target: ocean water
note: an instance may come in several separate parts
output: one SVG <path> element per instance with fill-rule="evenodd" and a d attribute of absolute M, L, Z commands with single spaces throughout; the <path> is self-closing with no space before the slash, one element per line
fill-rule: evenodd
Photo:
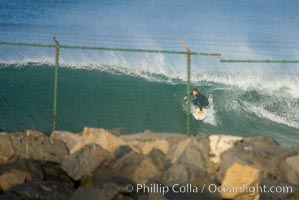
<path fill-rule="evenodd" d="M 184 37 L 192 51 L 221 53 L 223 58 L 252 59 L 299 59 L 298 41 L 299 21 L 297 1 L 238 1 L 192 1 L 185 3 L 178 1 L 98 1 L 92 0 L 84 1 L 0 1 L 0 40 L 49 44 L 53 44 L 52 35 L 56 36 L 61 44 L 95 46 L 183 50 L 177 38 Z M 58 99 L 58 129 L 79 132 L 85 126 L 109 128 L 126 128 L 136 132 L 147 130 L 186 133 L 186 115 L 182 98 L 186 92 L 186 59 L 184 55 L 83 50 L 77 49 L 61 49 L 60 56 Z M 220 63 L 218 58 L 192 56 L 192 86 L 196 87 L 211 99 L 207 118 L 203 121 L 197 121 L 191 118 L 191 129 L 193 134 L 209 134 L 220 133 L 238 135 L 257 133 L 272 137 L 284 145 L 299 145 L 299 64 Z M 52 114 L 55 50 L 51 48 L 29 47 L 5 45 L 0 45 L 0 129 L 7 131 L 16 131 L 30 129 L 37 129 L 49 133 L 52 127 Z"/>

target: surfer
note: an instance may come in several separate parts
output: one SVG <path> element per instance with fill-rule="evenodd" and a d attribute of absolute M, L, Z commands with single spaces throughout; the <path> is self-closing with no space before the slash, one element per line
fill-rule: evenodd
<path fill-rule="evenodd" d="M 199 111 L 203 111 L 203 108 L 207 107 L 209 104 L 208 98 L 204 95 L 199 92 L 197 88 L 193 88 L 191 94 L 192 95 L 195 97 L 191 102 L 194 106 L 196 106 L 201 110 Z M 185 101 L 189 98 L 186 96 L 184 96 L 184 99 Z"/>

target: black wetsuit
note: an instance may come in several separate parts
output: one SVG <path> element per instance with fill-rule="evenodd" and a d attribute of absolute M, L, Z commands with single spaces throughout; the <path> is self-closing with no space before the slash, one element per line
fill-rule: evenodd
<path fill-rule="evenodd" d="M 202 111 L 202 108 L 207 107 L 209 104 L 208 98 L 204 95 L 198 92 L 196 96 L 195 95 L 195 99 L 191 100 L 192 103 L 196 106 L 198 106 Z"/>

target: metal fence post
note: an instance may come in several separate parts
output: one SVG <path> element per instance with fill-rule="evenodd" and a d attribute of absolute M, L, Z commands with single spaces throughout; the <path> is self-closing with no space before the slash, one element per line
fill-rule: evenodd
<path fill-rule="evenodd" d="M 55 44 L 55 50 L 56 54 L 55 63 L 55 70 L 54 87 L 53 104 L 53 123 L 52 130 L 55 131 L 57 127 L 57 101 L 58 83 L 58 78 L 59 60 L 59 50 L 60 46 L 55 36 L 53 37 Z"/>
<path fill-rule="evenodd" d="M 187 95 L 187 109 L 186 130 L 188 135 L 192 134 L 191 133 L 190 126 L 190 109 L 191 99 L 190 101 L 191 95 L 190 96 L 191 90 L 191 52 L 188 46 L 185 41 L 181 38 L 180 39 L 180 40 L 182 44 L 186 50 L 187 60 L 187 89 L 186 87 Z"/>

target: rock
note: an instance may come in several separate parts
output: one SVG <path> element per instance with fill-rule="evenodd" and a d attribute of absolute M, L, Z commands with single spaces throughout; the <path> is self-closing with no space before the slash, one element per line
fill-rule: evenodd
<path fill-rule="evenodd" d="M 9 189 L 9 188 L 17 185 L 29 180 L 31 180 L 32 177 L 31 176 L 28 172 L 19 170 L 18 170 L 13 169 L 5 173 L 0 175 L 0 190 L 5 190 Z"/>
<path fill-rule="evenodd" d="M 159 168 L 154 163 L 152 159 L 148 156 L 136 153 L 134 150 L 127 146 L 128 147 L 122 148 L 116 151 L 113 159 L 98 168 L 94 172 L 94 177 L 98 178 L 102 178 L 110 176 L 117 176 L 129 179 L 137 183 L 144 183 L 159 172 Z"/>
<path fill-rule="evenodd" d="M 30 136 L 29 135 L 37 137 L 43 136 L 45 135 L 41 132 L 36 130 L 27 130 L 25 131 L 26 135 Z"/>
<path fill-rule="evenodd" d="M 46 162 L 47 163 L 44 162 L 40 163 L 36 163 L 36 169 L 40 169 L 42 174 L 42 178 L 45 180 L 54 180 L 62 182 L 66 182 L 72 185 L 73 183 L 69 175 L 63 170 L 59 164 Z"/>
<path fill-rule="evenodd" d="M 283 169 L 286 175 L 288 182 L 299 185 L 299 153 L 298 155 L 289 157 L 286 159 L 286 163 L 284 168 Z"/>
<path fill-rule="evenodd" d="M 100 146 L 96 144 L 89 144 L 87 145 L 86 145 L 78 151 L 70 155 L 63 160 L 62 165 L 61 165 L 63 170 L 70 176 L 75 180 L 79 180 L 85 175 L 90 175 L 95 168 L 99 166 L 103 162 L 111 157 L 111 153 L 107 151 Z"/>
<path fill-rule="evenodd" d="M 120 200 L 122 199 L 127 200 L 125 199 L 130 200 L 137 199 L 137 195 L 134 191 L 130 192 L 125 191 L 124 187 L 128 184 L 135 185 L 133 182 L 127 179 L 120 177 L 112 176 L 114 177 L 109 177 L 101 178 L 95 181 L 95 184 L 93 188 L 91 187 L 79 187 L 70 199 L 71 200 L 79 200 L 83 199 L 94 200 L 92 199 L 98 200 L 102 200 L 100 199 L 107 200 Z"/>
<path fill-rule="evenodd" d="M 69 199 L 70 200 L 81 200 L 85 199 L 88 200 L 108 200 L 113 199 L 110 197 L 113 197 L 114 193 L 113 191 L 112 194 L 109 194 L 109 193 L 97 188 L 85 187 L 79 187 Z"/>
<path fill-rule="evenodd" d="M 296 154 L 297 150 L 293 149 L 285 148 L 279 146 L 272 140 L 266 138 L 263 140 L 264 137 L 256 136 L 257 138 L 254 138 L 255 136 L 252 136 L 248 138 L 245 137 L 244 140 L 238 143 L 232 148 L 226 151 L 221 154 L 221 164 L 219 169 L 218 176 L 219 182 L 222 182 L 224 176 L 228 168 L 232 166 L 236 162 L 244 163 L 259 169 L 263 178 L 269 177 L 273 177 L 283 181 L 288 180 L 285 176 L 283 163 L 285 163 L 285 159 L 290 156 Z"/>
<path fill-rule="evenodd" d="M 73 186 L 67 183 L 63 182 L 54 181 L 48 180 L 40 180 L 36 179 L 16 186 L 11 188 L 5 192 L 6 194 L 14 196 L 17 198 L 24 199 L 36 199 L 51 200 L 55 199 L 56 200 L 64 200 L 69 198 L 72 194 L 74 190 Z"/>
<path fill-rule="evenodd" d="M 49 161 L 53 162 L 60 163 L 63 159 L 68 153 L 67 149 L 65 145 L 62 141 L 56 141 L 50 140 L 47 136 L 41 135 L 43 136 L 35 136 L 31 134 L 23 133 L 12 133 L 14 134 L 10 134 L 10 136 L 13 146 L 15 150 L 15 156 L 19 158 L 31 159 L 45 161 Z"/>
<path fill-rule="evenodd" d="M 157 176 L 152 179 L 155 180 L 155 181 L 164 185 L 172 187 L 173 185 L 177 184 L 184 185 L 191 184 L 194 186 L 201 187 L 205 184 L 209 184 L 213 182 L 210 177 L 210 176 L 206 171 L 187 164 L 185 163 L 174 163 L 176 164 L 171 164 L 161 171 Z"/>
<path fill-rule="evenodd" d="M 126 135 L 133 134 L 134 132 L 133 130 L 126 128 L 115 128 L 107 130 L 113 134 L 113 135 L 117 136 Z"/>
<path fill-rule="evenodd" d="M 233 166 L 228 169 L 226 173 L 223 181 L 221 187 L 224 188 L 228 188 L 228 190 L 221 190 L 221 195 L 223 199 L 231 199 L 238 200 L 236 199 L 248 200 L 252 200 L 256 199 L 259 195 L 258 191 L 255 193 L 246 193 L 246 191 L 242 191 L 235 188 L 251 187 L 255 187 L 260 181 L 260 177 L 259 175 L 260 171 L 256 168 L 250 166 L 237 163 L 234 163 Z"/>
<path fill-rule="evenodd" d="M 140 148 L 140 152 L 143 154 L 149 154 L 152 150 L 154 148 L 161 150 L 164 154 L 167 154 L 168 153 L 169 145 L 167 141 L 163 139 L 162 140 L 158 140 L 148 141 L 141 143 Z"/>
<path fill-rule="evenodd" d="M 253 134 L 251 135 L 250 135 L 246 137 L 244 137 L 244 142 L 248 143 L 255 144 L 255 146 L 259 146 L 260 147 L 264 145 L 277 146 L 279 146 L 279 143 L 273 139 L 269 137 L 266 137 L 262 135 L 258 134 Z"/>
<path fill-rule="evenodd" d="M 33 179 L 47 179 L 60 181 L 67 182 L 72 182 L 69 176 L 61 169 L 60 164 L 51 162 L 45 162 L 36 160 L 24 159 L 19 159 L 15 160 L 12 160 L 2 165 L 0 165 L 0 174 L 6 173 L 7 172 L 13 169 L 28 172 L 32 178 Z"/>
<path fill-rule="evenodd" d="M 6 195 L 0 194 L 0 200 L 23 200 L 21 199 L 11 195 Z"/>
<path fill-rule="evenodd" d="M 168 159 L 173 163 L 181 163 L 195 167 L 204 171 L 208 171 L 210 168 L 210 163 L 209 154 L 210 150 L 209 145 L 209 139 L 206 137 L 188 137 L 188 138 L 180 140 L 176 145 L 172 145 L 167 156 Z"/>
<path fill-rule="evenodd" d="M 53 140 L 57 140 L 62 141 L 64 142 L 69 151 L 70 152 L 75 145 L 80 141 L 81 137 L 79 134 L 75 134 L 71 132 L 65 131 L 55 131 L 51 134 L 51 139 Z"/>
<path fill-rule="evenodd" d="M 243 139 L 242 137 L 233 136 L 225 135 L 211 135 L 209 136 L 210 144 L 210 153 L 211 157 L 210 160 L 215 163 L 219 163 L 220 161 L 220 155 L 224 152 L 233 147 L 235 144 Z"/>
<path fill-rule="evenodd" d="M 137 199 L 136 187 L 135 189 L 134 187 L 136 184 L 130 180 L 122 177 L 113 176 L 111 177 L 107 177 L 99 179 L 96 180 L 95 185 L 96 188 L 101 189 L 110 194 L 113 194 L 113 199 L 126 199 L 126 198 L 123 197 L 131 197 L 127 199 Z M 126 191 L 125 188 L 128 184 L 132 185 L 133 187 L 133 191 Z"/>
<path fill-rule="evenodd" d="M 84 199 L 89 200 L 134 200 L 134 199 L 127 195 L 125 195 L 118 193 L 118 191 L 111 189 L 103 189 L 87 187 L 79 187 L 72 196 L 69 200 L 80 200 Z"/>
<path fill-rule="evenodd" d="M 148 193 L 147 195 L 143 195 L 145 196 L 141 199 L 139 200 L 167 200 L 166 197 L 165 198 L 162 194 L 158 193 Z"/>
<path fill-rule="evenodd" d="M 187 137 L 187 136 L 183 134 L 173 133 L 160 133 L 152 132 L 148 130 L 147 130 L 142 133 L 135 134 L 121 135 L 120 138 L 123 141 L 127 143 L 131 143 L 133 141 L 137 141 L 141 142 L 157 140 L 168 140 L 166 141 L 176 140 L 176 141 Z"/>
<path fill-rule="evenodd" d="M 171 146 L 168 152 L 167 158 L 170 162 L 170 164 L 167 164 L 154 179 L 156 181 L 168 186 L 171 186 L 175 184 L 179 184 L 183 185 L 190 184 L 201 187 L 205 184 L 212 183 L 214 178 L 210 174 L 210 166 L 211 164 L 209 158 L 209 139 L 206 137 L 189 137 L 181 140 L 174 145 Z"/>
<path fill-rule="evenodd" d="M 262 179 L 260 184 L 258 185 L 262 188 L 262 192 L 260 192 L 260 200 L 298 200 L 299 198 L 299 190 L 298 186 L 292 185 L 289 183 L 283 182 L 269 178 L 265 178 L 267 179 Z M 274 192 L 269 192 L 269 191 L 271 187 Z M 276 189 L 281 192 L 275 192 Z"/>
<path fill-rule="evenodd" d="M 120 147 L 123 143 L 119 138 L 113 135 L 109 132 L 107 130 L 103 129 L 92 128 L 86 127 L 83 132 L 79 142 L 73 146 L 71 150 L 70 151 L 71 154 L 77 151 L 83 147 L 88 144 L 97 144 L 99 145 L 106 150 L 112 153 Z"/>
<path fill-rule="evenodd" d="M 10 137 L 5 133 L 0 133 L 0 164 L 1 164 L 7 161 L 12 158 L 14 154 L 14 150 Z"/>
<path fill-rule="evenodd" d="M 150 152 L 148 156 L 152 159 L 153 163 L 160 169 L 162 169 L 166 163 L 166 155 L 159 149 L 153 148 Z"/>

